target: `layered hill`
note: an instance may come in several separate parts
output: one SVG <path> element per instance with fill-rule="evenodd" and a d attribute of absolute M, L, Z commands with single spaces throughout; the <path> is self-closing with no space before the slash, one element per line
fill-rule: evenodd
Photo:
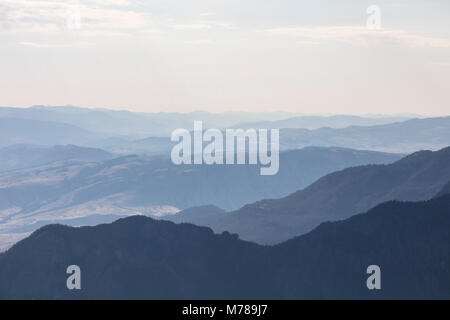
<path fill-rule="evenodd" d="M 155 220 L 145 217 L 129 217 L 107 225 L 75 228 L 53 224 L 42 228 L 0 256 L 0 299 L 234 299 L 450 299 L 450 284 L 448 272 L 450 265 L 450 195 L 427 201 L 415 203 L 392 201 L 378 206 L 368 212 L 343 221 L 323 224 L 311 232 L 273 247 L 261 246 L 243 241 L 230 233 L 215 234 L 208 228 Z M 81 290 L 68 290 L 66 286 L 66 269 L 70 264 L 81 267 Z M 381 290 L 368 290 L 366 283 L 368 276 L 366 270 L 372 264 L 381 268 Z"/>
<path fill-rule="evenodd" d="M 168 157 L 129 156 L 95 163 L 88 163 L 77 161 L 52 163 L 44 166 L 0 174 L 0 249 L 3 239 L 18 239 L 15 235 L 19 234 L 23 236 L 46 224 L 60 222 L 75 225 L 90 225 L 102 222 L 111 222 L 120 217 L 138 214 L 158 216 L 175 213 L 189 207 L 213 204 L 224 209 L 235 209 L 247 203 L 266 198 L 282 197 L 306 186 L 325 174 L 350 166 L 371 163 L 389 163 L 399 159 L 401 155 L 333 148 L 308 148 L 306 149 L 280 153 L 280 172 L 274 176 L 261 176 L 259 166 L 241 165 L 230 166 L 224 165 L 174 165 Z"/>
<path fill-rule="evenodd" d="M 37 106 L 29 108 L 12 108 L 0 107 L 0 147 L 16 144 L 38 144 L 47 146 L 73 144 L 104 149 L 108 151 L 124 154 L 167 154 L 175 144 L 169 139 L 174 130 L 180 128 L 193 130 L 194 121 L 199 120 L 203 121 L 205 129 L 210 128 L 224 129 L 229 128 L 280 129 L 280 150 L 298 149 L 310 146 L 338 147 L 400 153 L 410 153 L 420 149 L 435 150 L 450 145 L 450 117 L 410 119 L 401 117 L 360 117 L 345 115 L 329 116 L 304 116 L 294 117 L 290 114 L 278 113 L 232 113 L 213 114 L 205 112 L 177 113 L 136 113 L 125 111 L 116 111 L 104 109 L 92 109 L 73 107 L 50 107 Z"/>
<path fill-rule="evenodd" d="M 314 116 L 305 115 L 301 116 L 297 116 L 279 120 L 271 121 L 252 122 L 242 123 L 235 125 L 236 128 L 265 128 L 272 129 L 300 128 L 312 130 L 326 127 L 327 128 L 343 128 L 351 126 L 370 126 L 393 123 L 405 121 L 411 119 L 406 117 L 364 117 L 352 115 Z"/>
<path fill-rule="evenodd" d="M 0 149 L 0 162 L 1 164 L 0 171 L 6 171 L 22 169 L 30 167 L 38 166 L 58 161 L 78 160 L 80 161 L 93 162 L 106 160 L 115 157 L 112 154 L 103 150 L 95 148 L 88 148 L 71 145 L 62 145 L 49 147 L 34 145 L 13 145 Z"/>
<path fill-rule="evenodd" d="M 308 116 L 297 122 L 299 127 L 289 127 L 290 121 L 264 122 L 260 123 L 238 124 L 234 128 L 251 128 L 255 129 L 264 128 L 280 129 L 280 150 L 287 150 L 298 149 L 310 146 L 333 147 L 339 147 L 399 153 L 410 153 L 420 150 L 437 150 L 450 145 L 450 117 L 414 119 L 390 123 L 382 122 L 383 119 L 378 119 L 382 124 L 345 126 L 348 120 L 339 120 L 341 117 L 323 119 L 318 122 L 329 123 L 331 127 L 323 127 L 312 129 L 306 129 L 314 126 L 315 121 L 308 122 Z M 94 146 L 100 147 L 109 151 L 127 153 L 167 153 L 175 144 L 167 137 L 157 138 L 151 137 L 132 141 L 118 141 L 114 143 L 97 142 Z M 185 128 L 192 130 L 192 122 Z"/>
<path fill-rule="evenodd" d="M 93 140 L 102 138 L 104 135 L 100 133 L 92 132 L 70 124 L 51 121 L 16 118 L 6 118 L 0 117 L 0 147 L 4 147 L 19 144 L 29 144 L 50 146 L 57 145 L 73 144 L 80 145 L 86 144 Z"/>
<path fill-rule="evenodd" d="M 389 200 L 418 201 L 430 199 L 440 192 L 450 180 L 450 147 L 435 152 L 423 151 L 412 154 L 394 163 L 386 165 L 369 165 L 349 168 L 324 176 L 306 188 L 281 199 L 263 200 L 245 206 L 238 210 L 225 215 L 215 216 L 204 216 L 191 219 L 191 223 L 208 226 L 217 232 L 228 231 L 239 234 L 242 239 L 264 244 L 272 244 L 287 240 L 292 237 L 309 231 L 324 221 L 334 221 L 344 219 L 356 214 L 367 210 L 376 205 Z"/>
<path fill-rule="evenodd" d="M 147 113 L 139 112 L 132 112 L 124 110 L 112 110 L 101 108 L 87 108 L 71 106 L 34 106 L 27 108 L 0 107 L 0 118 L 18 118 L 31 121 L 47 121 L 70 125 L 82 128 L 88 131 L 101 132 L 114 136 L 129 135 L 148 135 L 158 137 L 169 137 L 172 131 L 178 128 L 185 128 L 187 129 L 192 128 L 194 120 L 201 120 L 205 123 L 205 127 L 222 128 L 230 127 L 241 121 L 252 121 L 275 120 L 286 118 L 292 114 L 282 112 L 260 113 L 234 112 L 225 112 L 220 114 L 198 111 L 186 113 L 168 112 Z"/>
<path fill-rule="evenodd" d="M 399 152 L 410 153 L 421 149 L 436 150 L 450 145 L 450 117 L 440 117 L 436 118 L 414 119 L 401 122 L 369 126 L 352 126 L 344 128 L 322 128 L 314 130 L 302 129 L 282 129 L 280 132 L 280 149 L 293 149 L 312 145 L 317 146 L 343 146 L 356 149 L 365 149 L 382 151 L 387 152 Z"/>

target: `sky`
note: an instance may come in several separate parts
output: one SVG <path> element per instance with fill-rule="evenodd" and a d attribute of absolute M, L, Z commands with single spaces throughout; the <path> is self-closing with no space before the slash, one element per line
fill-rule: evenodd
<path fill-rule="evenodd" d="M 23 107 L 34 105 L 70 105 L 116 109 L 144 112 L 172 111 L 183 112 L 202 110 L 213 112 L 234 111 L 286 111 L 296 113 L 401 114 L 450 115 L 450 0 L 312 0 L 76 0 L 72 1 L 34 0 L 0 0 L 0 105 Z"/>

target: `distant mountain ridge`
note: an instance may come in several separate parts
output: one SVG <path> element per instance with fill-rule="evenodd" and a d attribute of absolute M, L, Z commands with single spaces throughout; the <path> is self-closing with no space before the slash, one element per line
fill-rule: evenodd
<path fill-rule="evenodd" d="M 0 299 L 450 299 L 450 287 L 448 273 L 450 262 L 450 195 L 417 203 L 391 201 L 378 206 L 368 212 L 343 221 L 323 224 L 311 232 L 274 247 L 260 246 L 240 240 L 230 233 L 214 234 L 210 229 L 187 224 L 176 225 L 171 222 L 157 221 L 144 217 L 133 217 L 122 219 L 111 224 L 92 227 L 73 228 L 57 225 L 43 227 L 0 256 Z M 81 268 L 81 290 L 66 290 L 66 267 L 74 264 Z M 366 268 L 375 264 L 381 268 L 381 290 L 368 290 Z"/>
<path fill-rule="evenodd" d="M 169 137 L 172 131 L 178 128 L 192 128 L 194 120 L 201 120 L 205 122 L 205 127 L 222 128 L 232 126 L 238 122 L 245 120 L 250 121 L 257 121 L 275 119 L 284 119 L 292 114 L 283 112 L 255 113 L 241 112 L 226 112 L 218 114 L 200 111 L 186 113 L 168 112 L 158 112 L 152 113 L 134 112 L 123 110 L 114 110 L 98 108 L 94 109 L 88 108 L 69 106 L 56 106 L 52 107 L 40 106 L 34 106 L 27 108 L 0 107 L 0 118 L 19 118 L 28 120 L 56 122 L 76 126 L 88 131 L 105 133 L 110 136 L 131 135 L 144 135 L 158 137 Z"/>
<path fill-rule="evenodd" d="M 38 106 L 29 108 L 14 108 L 0 107 L 0 147 L 15 144 L 38 144 L 50 146 L 60 144 L 72 144 L 103 149 L 107 151 L 122 154 L 168 154 L 174 145 L 169 138 L 175 129 L 182 128 L 193 131 L 194 121 L 200 120 L 204 122 L 204 128 L 226 129 L 253 126 L 257 129 L 280 128 L 280 150 L 298 149 L 310 146 L 331 147 L 339 147 L 397 153 L 410 153 L 422 149 L 437 150 L 450 145 L 450 117 L 411 119 L 400 117 L 361 117 L 349 115 L 323 116 L 303 116 L 295 117 L 291 114 L 282 112 L 264 113 L 231 112 L 216 114 L 205 112 L 177 113 L 136 113 L 125 111 L 71 107 L 46 107 Z"/>
<path fill-rule="evenodd" d="M 52 146 L 53 145 L 72 144 L 81 145 L 85 144 L 92 140 L 101 138 L 102 134 L 89 131 L 76 126 L 64 123 L 50 121 L 15 118 L 6 118 L 0 117 L 0 147 L 9 146 L 16 144 L 28 144 Z"/>
<path fill-rule="evenodd" d="M 217 232 L 228 231 L 239 234 L 242 239 L 264 244 L 272 244 L 284 241 L 292 237 L 309 231 L 324 221 L 334 221 L 344 219 L 356 214 L 367 210 L 383 202 L 392 200 L 413 201 L 427 200 L 439 193 L 450 180 L 450 147 L 435 152 L 427 151 L 417 152 L 389 165 L 371 165 L 348 168 L 325 176 L 306 188 L 281 199 L 265 200 L 246 205 L 240 209 L 225 215 L 192 219 L 189 222 L 210 227 Z"/>
<path fill-rule="evenodd" d="M 307 146 L 330 146 L 347 147 L 357 149 L 375 150 L 387 152 L 396 152 L 409 153 L 424 149 L 429 150 L 437 150 L 450 145 L 450 117 L 444 117 L 417 119 L 413 119 L 402 122 L 370 126 L 352 126 L 345 128 L 336 129 L 328 128 L 321 128 L 316 130 L 300 129 L 284 129 L 280 130 L 280 147 L 282 150 L 289 149 L 294 149 Z"/>
<path fill-rule="evenodd" d="M 99 223 L 99 215 L 105 215 L 105 222 L 112 222 L 114 214 L 118 217 L 139 214 L 162 216 L 195 206 L 201 206 L 213 204 L 223 209 L 230 210 L 236 209 L 248 203 L 267 198 L 278 198 L 303 188 L 325 174 L 347 167 L 370 163 L 391 163 L 402 157 L 401 155 L 337 148 L 308 148 L 280 153 L 280 172 L 274 176 L 260 176 L 259 166 L 239 165 L 219 165 L 215 166 L 201 165 L 174 165 L 168 157 L 128 156 L 95 163 L 55 163 L 39 167 L 0 174 L 0 235 L 11 234 L 25 234 L 35 230 L 45 224 L 77 220 L 89 224 L 91 215 L 95 223 Z"/>
<path fill-rule="evenodd" d="M 275 128 L 279 129 L 294 128 L 300 128 L 312 130 L 326 127 L 329 128 L 343 128 L 351 126 L 371 126 L 405 121 L 411 119 L 410 117 L 400 117 L 402 116 L 392 117 L 388 116 L 382 117 L 366 117 L 351 115 L 312 116 L 308 115 L 303 115 L 280 120 L 259 122 L 240 123 L 234 126 L 237 128 L 266 128 L 270 129 Z"/>
<path fill-rule="evenodd" d="M 328 147 L 339 147 L 397 153 L 410 153 L 420 150 L 438 150 L 450 145 L 450 117 L 440 117 L 438 118 L 429 118 L 413 119 L 400 122 L 389 123 L 367 126 L 352 126 L 335 128 L 323 127 L 316 129 L 294 128 L 280 128 L 280 150 L 293 150 L 311 146 Z M 123 141 L 115 145 L 99 143 L 95 145 L 110 151 L 125 153 L 168 153 L 175 144 L 168 137 L 150 138 L 131 141 Z M 253 129 L 277 128 L 275 124 L 268 123 L 256 124 Z M 192 130 L 192 124 L 188 124 L 187 129 Z M 240 128 L 239 124 L 234 128 Z"/>
<path fill-rule="evenodd" d="M 76 160 L 85 161 L 101 161 L 113 158 L 115 156 L 101 149 L 81 147 L 73 145 L 60 145 L 51 147 L 32 145 L 13 145 L 0 149 L 0 164 L 1 162 L 0 172 L 5 171 L 21 169 L 42 165 L 58 161 Z"/>

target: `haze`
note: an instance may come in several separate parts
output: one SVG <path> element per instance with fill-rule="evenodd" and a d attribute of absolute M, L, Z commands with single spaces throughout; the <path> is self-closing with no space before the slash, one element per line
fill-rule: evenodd
<path fill-rule="evenodd" d="M 75 105 L 147 112 L 204 110 L 216 113 L 229 110 L 264 111 L 282 110 L 297 113 L 348 113 L 355 114 L 380 113 L 389 114 L 412 113 L 434 115 L 448 115 L 450 100 L 450 2 L 445 0 L 426 1 L 414 0 L 343 1 L 257 0 L 153 0 L 149 1 L 129 0 L 54 1 L 50 0 L 0 0 L 0 99 L 0 105 L 23 107 L 34 105 Z M 366 27 L 368 5 L 378 5 L 381 10 L 381 30 L 371 30 Z M 77 9 L 80 13 L 80 26 L 67 20 Z"/>

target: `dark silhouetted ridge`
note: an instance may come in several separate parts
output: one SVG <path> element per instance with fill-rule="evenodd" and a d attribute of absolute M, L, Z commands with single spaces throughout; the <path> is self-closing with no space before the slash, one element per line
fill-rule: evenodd
<path fill-rule="evenodd" d="M 125 218 L 110 224 L 77 228 L 53 225 L 42 228 L 0 256 L 0 298 L 69 299 L 79 298 L 170 299 L 297 299 L 301 298 L 352 299 L 450 299 L 450 283 L 448 276 L 450 262 L 450 195 L 426 201 L 414 203 L 410 202 L 390 201 L 375 207 L 367 213 L 358 215 L 343 221 L 324 223 L 309 233 L 273 247 L 265 247 L 243 241 L 228 233 L 215 234 L 208 228 L 156 220 L 140 216 Z M 66 267 L 73 264 L 81 266 L 82 291 L 71 291 L 66 289 Z M 366 286 L 366 267 L 374 264 L 381 267 L 382 291 L 369 291 Z"/>

